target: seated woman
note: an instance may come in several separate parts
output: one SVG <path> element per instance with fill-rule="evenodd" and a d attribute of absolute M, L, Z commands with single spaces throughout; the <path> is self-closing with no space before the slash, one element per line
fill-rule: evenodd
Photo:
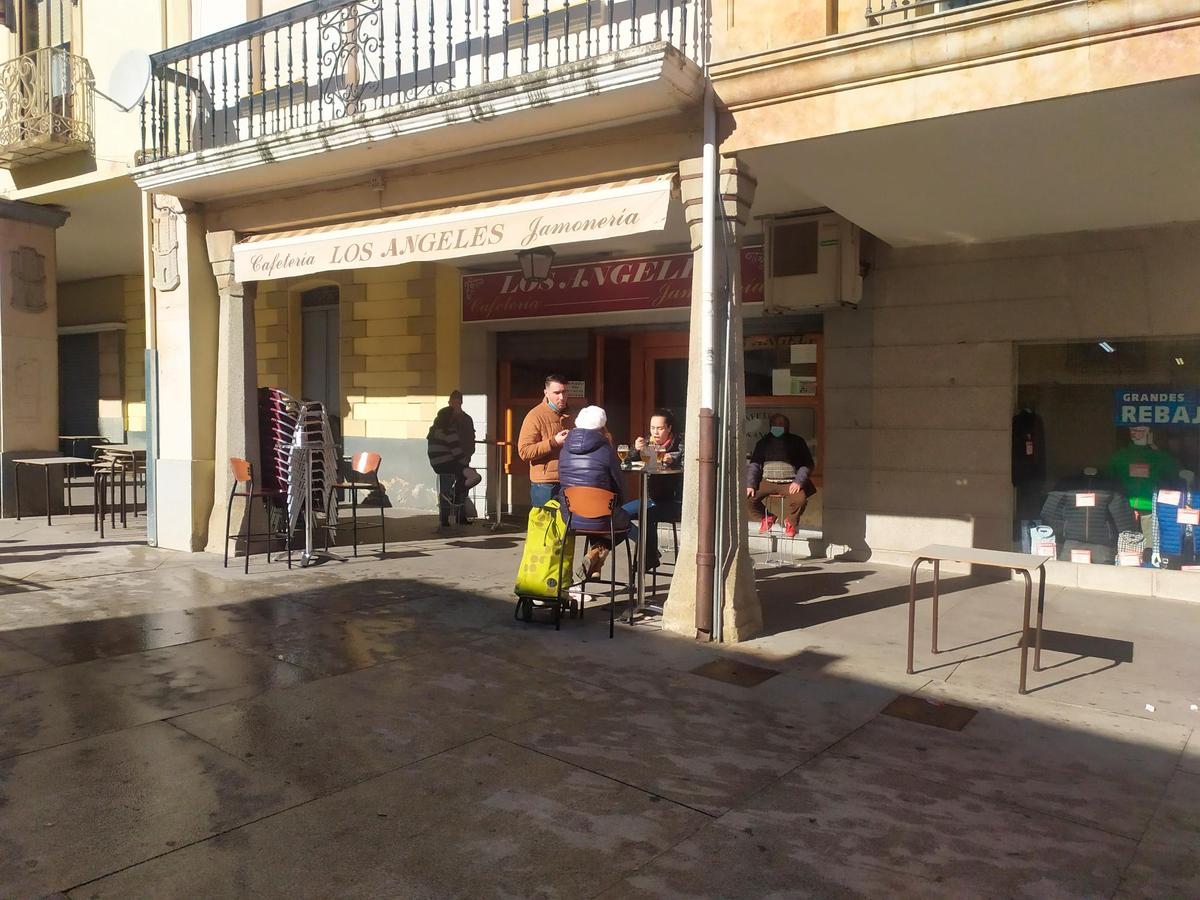
<path fill-rule="evenodd" d="M 596 406 L 587 406 L 576 415 L 575 426 L 568 434 L 559 457 L 559 482 L 563 490 L 572 487 L 586 487 L 601 488 L 615 493 L 616 499 L 613 525 L 618 534 L 618 542 L 624 539 L 624 532 L 629 526 L 629 516 L 622 508 L 622 476 L 617 456 L 605 430 L 607 418 L 604 410 Z M 575 577 L 580 581 L 599 573 L 612 549 L 608 536 L 600 537 L 591 536 L 591 544 Z M 609 517 L 591 518 L 574 515 L 572 522 L 572 529 L 609 531 Z"/>

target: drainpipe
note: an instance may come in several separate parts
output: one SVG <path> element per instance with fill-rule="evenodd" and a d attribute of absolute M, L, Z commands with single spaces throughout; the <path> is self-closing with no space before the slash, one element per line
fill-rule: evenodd
<path fill-rule="evenodd" d="M 700 330 L 701 356 L 699 402 L 699 506 L 696 565 L 696 627 L 698 632 L 711 638 L 714 618 L 716 499 L 716 422 L 714 417 L 716 372 L 715 347 L 715 216 L 717 197 L 716 162 L 717 158 L 715 102 L 711 81 L 705 74 L 702 193 L 701 315 Z"/>
<path fill-rule="evenodd" d="M 157 547 L 156 508 L 156 462 L 159 454 L 158 423 L 158 374 L 156 300 L 154 285 L 153 226 L 153 194 L 142 192 L 143 275 L 146 345 L 144 355 L 146 438 L 146 513 L 147 545 Z"/>

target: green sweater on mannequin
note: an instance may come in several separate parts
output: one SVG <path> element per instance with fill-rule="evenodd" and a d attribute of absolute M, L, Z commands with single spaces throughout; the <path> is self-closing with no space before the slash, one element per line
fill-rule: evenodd
<path fill-rule="evenodd" d="M 1115 452 L 1110 459 L 1105 473 L 1120 482 L 1123 486 L 1132 508 L 1147 513 L 1153 509 L 1153 496 L 1157 486 L 1178 477 L 1179 465 L 1168 453 L 1149 446 L 1132 444 Z"/>

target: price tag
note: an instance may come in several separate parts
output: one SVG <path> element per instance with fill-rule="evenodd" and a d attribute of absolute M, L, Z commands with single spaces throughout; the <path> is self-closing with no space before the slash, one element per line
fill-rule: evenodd
<path fill-rule="evenodd" d="M 1028 457 L 1034 457 L 1034 445 L 1033 441 L 1027 440 L 1025 443 L 1025 455 Z"/>
<path fill-rule="evenodd" d="M 1056 556 L 1056 541 L 1053 539 L 1036 541 L 1033 546 L 1033 555 L 1053 557 Z"/>
<path fill-rule="evenodd" d="M 1072 549 L 1070 555 L 1071 562 L 1076 563 L 1081 563 L 1090 564 L 1092 561 L 1092 554 L 1091 550 L 1083 549 Z"/>
<path fill-rule="evenodd" d="M 1174 506 L 1179 507 L 1182 501 L 1182 492 L 1178 490 L 1160 490 L 1157 496 L 1157 500 L 1159 504 Z"/>
<path fill-rule="evenodd" d="M 1075 494 L 1075 504 L 1077 508 L 1082 507 L 1095 507 L 1096 503 L 1096 496 L 1095 492 L 1080 492 Z"/>
<path fill-rule="evenodd" d="M 1134 463 L 1129 465 L 1129 477 L 1134 478 L 1150 478 L 1150 465 L 1147 463 Z"/>
<path fill-rule="evenodd" d="M 1188 509 L 1184 508 L 1177 511 L 1177 523 L 1185 525 L 1200 525 L 1200 509 Z"/>
<path fill-rule="evenodd" d="M 1142 562 L 1142 555 L 1136 551 L 1120 551 L 1117 556 L 1117 565 L 1122 566 L 1131 566 L 1136 567 L 1140 566 Z"/>

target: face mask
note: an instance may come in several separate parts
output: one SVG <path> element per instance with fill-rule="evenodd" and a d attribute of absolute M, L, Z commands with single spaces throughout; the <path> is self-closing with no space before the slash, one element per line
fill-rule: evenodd
<path fill-rule="evenodd" d="M 771 426 L 770 431 L 771 435 L 777 438 L 781 438 L 784 435 L 785 431 L 784 427 L 780 426 Z"/>

